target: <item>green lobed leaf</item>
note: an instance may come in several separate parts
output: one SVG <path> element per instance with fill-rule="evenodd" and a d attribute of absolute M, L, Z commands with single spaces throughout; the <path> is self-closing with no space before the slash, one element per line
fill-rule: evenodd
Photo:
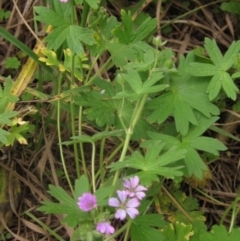
<path fill-rule="evenodd" d="M 221 89 L 222 81 L 222 73 L 220 72 L 218 73 L 212 77 L 212 78 L 207 89 L 207 93 L 209 93 L 209 99 L 212 100 L 217 97 L 217 96 L 219 93 Z"/>
<path fill-rule="evenodd" d="M 210 57 L 210 59 L 214 62 L 212 63 L 218 67 L 221 67 L 223 63 L 223 57 L 221 51 L 219 49 L 215 40 L 210 40 L 209 38 L 205 38 L 205 42 L 204 46 L 207 52 Z"/>
<path fill-rule="evenodd" d="M 237 96 L 237 94 L 239 91 L 238 87 L 235 85 L 232 79 L 229 74 L 230 73 L 225 72 L 224 74 L 223 72 L 222 80 L 223 78 L 222 83 L 222 85 L 223 89 L 227 95 L 227 96 L 233 100 L 236 100 Z"/>
<path fill-rule="evenodd" d="M 69 25 L 65 24 L 66 25 L 62 25 L 54 29 L 45 39 L 45 40 L 47 43 L 47 48 L 49 49 L 53 49 L 55 51 L 63 44 L 67 37 L 69 33 Z"/>
<path fill-rule="evenodd" d="M 225 2 L 221 3 L 220 7 L 221 9 L 222 10 L 227 12 L 236 14 L 240 15 L 240 3 L 236 1 L 228 1 L 230 2 Z"/>
<path fill-rule="evenodd" d="M 189 146 L 184 146 L 185 150 L 187 150 L 187 152 L 184 159 L 186 170 L 187 171 L 186 176 L 189 177 L 193 175 L 195 175 L 197 178 L 202 179 L 202 173 L 203 171 L 207 171 L 206 166 L 196 150 L 193 148 Z"/>
<path fill-rule="evenodd" d="M 26 133 L 29 130 L 30 126 L 27 122 L 26 124 L 20 125 L 16 125 L 12 126 L 10 134 L 7 138 L 8 140 L 8 145 L 9 145 L 13 146 L 15 142 L 15 140 L 17 140 L 22 144 L 27 144 L 25 139 L 22 135 L 22 133 Z"/>
<path fill-rule="evenodd" d="M 95 142 L 104 138 L 115 136 L 121 136 L 125 133 L 124 130 L 116 130 L 112 131 L 109 131 L 99 132 L 95 134 L 92 136 L 92 140 Z"/>
<path fill-rule="evenodd" d="M 240 41 L 233 41 L 229 47 L 223 58 L 223 60 L 224 70 L 226 71 L 234 64 L 235 60 L 236 57 L 240 50 Z"/>
<path fill-rule="evenodd" d="M 87 177 L 85 175 L 81 175 L 83 176 L 80 176 L 80 178 L 75 180 L 74 191 L 75 200 L 77 203 L 78 198 L 84 193 L 89 192 L 90 188 L 89 182 Z"/>
<path fill-rule="evenodd" d="M 107 44 L 106 48 L 111 54 L 113 62 L 117 67 L 123 66 L 127 64 L 128 62 L 128 60 L 133 62 L 136 59 L 137 53 L 136 49 L 133 48 L 133 45 L 129 44 L 130 45 L 126 45 L 121 43 L 113 42 L 115 43 L 111 43 L 111 42 Z"/>
<path fill-rule="evenodd" d="M 58 14 L 54 11 L 48 8 L 42 6 L 38 6 L 33 8 L 38 15 L 34 18 L 37 20 L 43 23 L 45 23 L 49 25 L 51 25 L 55 27 L 60 27 L 58 26 L 67 25 L 71 23 L 69 22 L 60 15 Z"/>
<path fill-rule="evenodd" d="M 0 113 L 0 124 L 5 125 L 5 124 L 7 125 L 11 125 L 12 123 L 12 121 L 10 119 L 14 117 L 19 113 L 15 111 L 9 111 L 9 110 L 3 113 Z"/>
<path fill-rule="evenodd" d="M 108 204 L 108 202 L 109 194 L 113 192 L 114 188 L 113 186 L 107 186 L 105 187 L 100 187 L 95 193 L 95 194 L 97 198 L 97 204 L 99 207 L 102 206 L 107 206 Z"/>
<path fill-rule="evenodd" d="M 131 241 L 149 241 L 158 240 L 165 241 L 169 240 L 160 232 L 161 231 L 147 226 L 137 225 L 139 224 L 132 223 L 131 230 Z"/>
<path fill-rule="evenodd" d="M 143 84 L 143 89 L 153 87 L 151 86 L 157 87 L 153 85 L 156 83 L 164 77 L 164 76 L 162 72 L 154 72 Z"/>
<path fill-rule="evenodd" d="M 223 151 L 227 150 L 227 147 L 221 142 L 219 140 L 208 137 L 203 137 L 203 136 L 195 138 L 194 138 L 189 145 L 195 149 L 201 150 L 206 152 L 211 153 L 215 155 L 219 155 L 219 154 L 218 150 Z"/>
<path fill-rule="evenodd" d="M 92 9 L 97 9 L 99 4 L 99 0 L 85 0 Z"/>
<path fill-rule="evenodd" d="M 127 74 L 123 74 L 123 76 L 131 87 L 134 92 L 139 93 L 141 92 L 142 88 L 142 81 L 140 77 L 140 76 L 136 70 L 130 70 L 130 68 L 127 72 Z"/>
<path fill-rule="evenodd" d="M 167 226 L 168 223 L 165 221 L 163 215 L 159 214 L 144 214 L 146 215 L 141 215 L 136 217 L 133 221 L 133 223 L 137 225 L 146 226 L 162 228 L 166 226 Z"/>
<path fill-rule="evenodd" d="M 0 128 L 0 143 L 5 144 L 9 143 L 8 142 L 7 136 L 11 135 L 10 134 L 9 132 L 4 130 Z"/>
<path fill-rule="evenodd" d="M 21 62 L 15 57 L 8 57 L 4 62 L 5 68 L 8 69 L 18 69 L 21 64 Z"/>
<path fill-rule="evenodd" d="M 188 134 L 189 128 L 189 124 L 190 122 L 195 125 L 199 124 L 198 123 L 196 118 L 193 112 L 191 106 L 190 108 L 189 104 L 181 100 L 181 97 L 176 96 L 174 100 L 173 104 L 175 108 L 174 114 L 174 118 L 176 123 L 176 130 L 182 134 L 183 136 Z"/>
<path fill-rule="evenodd" d="M 149 117 L 150 124 L 156 121 L 160 124 L 164 122 L 174 111 L 174 107 L 175 108 L 173 104 L 174 96 L 172 93 L 173 92 L 168 92 L 156 98 L 149 101 L 146 105 L 147 109 L 153 110 Z"/>
<path fill-rule="evenodd" d="M 49 185 L 49 190 L 48 192 L 55 198 L 63 204 L 65 204 L 69 206 L 69 207 L 76 208 L 77 206 L 77 205 L 74 199 L 71 197 L 69 195 L 62 187 L 58 187 L 51 185 Z"/>
<path fill-rule="evenodd" d="M 214 241 L 218 240 L 231 241 L 237 241 L 239 240 L 240 230 L 239 228 L 235 228 L 231 230 L 233 231 L 229 234 L 226 228 L 222 225 L 218 226 L 219 225 L 214 225 L 212 228 L 211 232 L 206 232 L 201 234 L 200 237 L 199 241 Z"/>
<path fill-rule="evenodd" d="M 18 99 L 18 97 L 13 95 L 12 96 L 11 90 L 13 83 L 11 78 L 10 76 L 6 78 L 4 82 L 4 87 L 0 86 L 0 113 L 4 113 L 7 105 L 9 104 L 7 103 L 15 103 Z"/>
<path fill-rule="evenodd" d="M 219 67 L 215 67 L 217 66 L 211 64 L 201 63 L 193 62 L 195 63 L 190 63 L 190 69 L 189 67 L 188 72 L 194 76 L 200 76 L 198 77 L 209 76 L 213 76 L 219 73 Z"/>
<path fill-rule="evenodd" d="M 162 231 L 165 236 L 166 236 L 168 241 L 189 241 L 191 237 L 194 233 L 192 230 L 192 225 L 190 224 L 186 225 L 188 224 L 181 223 L 177 221 L 177 222 L 173 223 L 175 224 L 170 223 L 168 227 L 164 228 Z"/>
<path fill-rule="evenodd" d="M 152 19 L 149 17 L 147 18 L 146 18 L 144 22 L 139 26 L 135 32 L 134 36 L 133 43 L 135 43 L 144 39 L 151 33 L 156 29 L 157 21 L 157 19 Z"/>
<path fill-rule="evenodd" d="M 207 118 L 203 116 L 200 116 L 200 118 L 198 118 L 198 124 L 197 126 L 193 126 L 191 127 L 189 132 L 187 136 L 184 137 L 184 140 L 189 141 L 194 139 L 200 136 L 201 135 L 215 123 L 219 118 L 220 117 L 215 117 Z"/>
<path fill-rule="evenodd" d="M 70 23 L 72 19 L 72 13 L 74 5 L 73 6 L 73 1 L 69 1 L 69 0 L 65 3 L 63 3 L 58 0 L 49 0 L 49 1 L 51 8 L 52 9 L 60 16 L 65 19 Z"/>

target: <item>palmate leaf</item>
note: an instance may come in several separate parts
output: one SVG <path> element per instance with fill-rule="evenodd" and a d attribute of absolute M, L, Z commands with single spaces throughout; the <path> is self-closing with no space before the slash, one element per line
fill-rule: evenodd
<path fill-rule="evenodd" d="M 190 224 L 187 225 L 183 223 L 177 221 L 177 222 L 173 223 L 175 224 L 170 223 L 169 226 L 163 229 L 162 232 L 166 237 L 168 241 L 177 241 L 175 240 L 187 241 L 191 240 L 190 237 L 194 234 L 192 230 L 192 225 Z"/>
<path fill-rule="evenodd" d="M 152 19 L 149 17 L 138 27 L 136 31 L 134 31 L 132 17 L 131 19 L 131 14 L 129 11 L 128 14 L 125 10 L 121 10 L 122 21 L 122 25 L 117 26 L 113 31 L 113 35 L 117 37 L 118 38 L 118 42 L 124 44 L 136 43 L 142 40 L 148 36 L 156 27 L 157 22 L 156 19 Z"/>
<path fill-rule="evenodd" d="M 141 180 L 144 180 L 144 184 L 150 183 L 156 179 L 156 176 L 163 176 L 169 178 L 174 178 L 175 176 L 179 176 L 183 173 L 178 170 L 183 167 L 179 165 L 174 167 L 172 164 L 184 158 L 186 150 L 181 149 L 177 148 L 173 148 L 162 154 L 159 154 L 163 148 L 165 143 L 159 145 L 159 142 L 156 142 L 149 146 L 148 145 L 147 152 L 144 158 L 140 152 L 134 152 L 131 156 L 127 157 L 123 162 L 112 163 L 109 167 L 113 171 L 128 167 L 140 170 L 137 176 L 141 177 Z"/>
<path fill-rule="evenodd" d="M 167 241 L 166 237 L 161 233 L 159 229 L 155 229 L 158 228 L 162 228 L 166 226 L 167 222 L 163 220 L 163 216 L 158 214 L 147 214 L 149 215 L 139 216 L 133 220 L 131 227 L 131 240 L 134 241 L 149 241 L 156 240 Z"/>
<path fill-rule="evenodd" d="M 7 136 L 11 135 L 10 134 L 9 132 L 2 129 L 0 129 L 0 143 L 5 144 L 9 143 L 8 142 Z"/>
<path fill-rule="evenodd" d="M 36 7 L 34 7 L 35 12 L 38 14 L 35 18 L 37 20 L 43 23 L 47 23 L 45 24 L 51 25 L 55 27 L 61 26 L 63 25 L 67 25 L 71 23 L 65 19 L 54 11 L 48 8 L 40 6 Z"/>
<path fill-rule="evenodd" d="M 62 222 L 66 222 L 70 227 L 74 227 L 78 224 L 80 220 L 85 221 L 85 220 L 90 218 L 90 214 L 86 212 L 82 212 L 79 208 L 76 201 L 71 197 L 69 195 L 64 189 L 60 187 L 56 187 L 52 185 L 49 185 L 49 189 L 51 190 L 47 191 L 55 198 L 60 202 L 58 203 L 54 202 L 46 201 L 43 202 L 41 207 L 38 208 L 39 211 L 42 211 L 48 214 L 65 214 L 66 216 L 62 221 Z M 83 175 L 80 179 L 81 184 L 84 184 L 84 177 Z M 86 187 L 81 186 L 80 189 L 81 191 L 85 191 L 85 188 L 84 190 L 82 189 Z M 75 191 L 78 196 L 81 193 L 75 190 Z M 77 181 L 76 184 L 78 184 Z"/>
<path fill-rule="evenodd" d="M 6 125 L 11 125 L 12 123 L 11 118 L 15 117 L 15 116 L 19 113 L 15 111 L 7 111 L 3 113 L 0 113 L 0 124 L 3 125 L 8 124 Z"/>
<path fill-rule="evenodd" d="M 215 40 L 211 40 L 207 38 L 205 40 L 205 47 L 207 52 L 210 57 L 213 64 L 200 63 L 194 62 L 196 63 L 190 63 L 190 67 L 187 71 L 194 76 L 213 76 L 208 86 L 207 91 L 209 95 L 209 99 L 212 100 L 216 98 L 222 87 L 228 97 L 234 100 L 236 99 L 236 93 L 239 91 L 237 87 L 234 83 L 232 79 L 227 71 L 234 65 L 236 57 L 239 53 L 240 49 L 240 41 L 233 42 L 223 57 L 217 45 Z"/>
<path fill-rule="evenodd" d="M 67 41 L 69 47 L 72 53 L 80 54 L 84 53 L 83 52 L 82 42 L 86 44 L 91 45 L 95 43 L 94 36 L 93 38 L 94 32 L 90 29 L 84 28 L 76 25 L 72 25 L 64 24 L 53 30 L 45 39 L 47 43 L 47 47 L 56 51 L 63 43 L 65 41 Z"/>
<path fill-rule="evenodd" d="M 213 241 L 220 240 L 231 241 L 235 241 L 239 240 L 240 233 L 240 229 L 238 228 L 233 228 L 231 233 L 229 235 L 227 228 L 222 225 L 219 226 L 215 225 L 212 228 L 211 232 L 206 232 L 201 234 L 200 237 L 199 241 Z"/>
<path fill-rule="evenodd" d="M 222 54 L 217 45 L 215 40 L 210 40 L 209 38 L 205 38 L 205 42 L 204 46 L 208 54 L 213 62 L 215 66 L 219 67 L 222 66 L 222 62 L 223 58 Z"/>
<path fill-rule="evenodd" d="M 170 115 L 173 115 L 176 123 L 176 127 L 177 131 L 184 135 L 188 133 L 190 123 L 197 125 L 198 123 L 195 115 L 199 112 L 208 117 L 219 114 L 219 109 L 213 104 L 209 100 L 206 91 L 207 83 L 204 81 L 199 81 L 199 79 L 195 78 L 188 79 L 183 76 L 179 76 L 179 77 L 173 80 L 170 88 L 168 92 L 150 101 L 146 105 L 147 109 L 153 110 L 149 117 L 149 121 L 152 123 L 156 121 L 160 123 L 164 122 Z"/>
<path fill-rule="evenodd" d="M 131 12 L 126 12 L 125 10 L 121 10 L 122 23 L 122 27 L 121 25 L 118 25 L 113 31 L 113 35 L 117 37 L 119 42 L 123 44 L 127 44 L 131 43 L 134 35 L 133 23 L 131 17 Z"/>
<path fill-rule="evenodd" d="M 115 42 L 113 43 L 108 43 L 106 47 L 106 48 L 111 54 L 113 62 L 117 67 L 123 66 L 127 64 L 129 62 L 127 61 L 133 62 L 136 60 L 138 52 L 136 48 L 134 48 L 134 44 L 125 45 L 125 44 Z"/>
<path fill-rule="evenodd" d="M 189 176 L 194 175 L 201 179 L 203 170 L 206 170 L 206 166 L 199 154 L 196 150 L 199 150 L 211 153 L 215 155 L 219 155 L 219 151 L 223 151 L 227 149 L 226 146 L 219 141 L 213 138 L 200 136 L 217 120 L 217 117 L 208 118 L 201 116 L 198 120 L 198 126 L 191 126 L 188 134 L 180 140 L 175 137 L 167 135 L 154 132 L 148 132 L 148 136 L 153 140 L 149 140 L 142 144 L 143 147 L 148 147 L 153 146 L 155 141 L 161 141 L 165 144 L 164 149 L 167 150 L 174 147 L 182 149 L 187 151 L 183 159 L 185 164 L 185 175 Z"/>
<path fill-rule="evenodd" d="M 219 114 L 219 109 L 215 105 L 210 102 L 206 91 L 208 83 L 207 79 L 201 79 L 191 76 L 186 70 L 190 63 L 194 62 L 194 57 L 193 53 L 189 53 L 185 59 L 182 55 L 178 71 L 178 75 L 173 75 L 171 80 L 170 87 L 166 93 L 150 101 L 146 105 L 147 109 L 153 110 L 149 117 L 149 120 L 151 123 L 156 121 L 159 123 L 163 123 L 170 115 L 174 116 L 177 131 L 184 135 L 188 133 L 190 123 L 197 125 L 196 116 L 199 112 L 208 117 Z"/>
<path fill-rule="evenodd" d="M 158 73 L 156 72 L 152 74 L 152 76 L 143 83 L 143 82 L 139 74 L 136 70 L 130 69 L 129 69 L 126 74 L 122 74 L 123 77 L 127 82 L 131 88 L 136 94 L 136 96 L 135 96 L 128 90 L 121 92 L 116 95 L 118 98 L 125 93 L 124 98 L 127 98 L 127 94 L 130 94 L 131 99 L 138 96 L 149 93 L 155 93 L 163 90 L 167 88 L 169 86 L 167 85 L 154 85 L 155 83 L 163 78 L 163 74 L 162 73 Z"/>

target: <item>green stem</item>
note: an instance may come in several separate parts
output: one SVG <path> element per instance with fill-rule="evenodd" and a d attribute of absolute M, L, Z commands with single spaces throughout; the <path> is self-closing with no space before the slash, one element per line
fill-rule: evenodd
<path fill-rule="evenodd" d="M 104 183 L 104 150 L 106 139 L 107 138 L 103 138 L 101 141 L 100 152 L 100 156 L 99 160 L 100 166 L 99 171 L 100 169 L 100 177 L 101 183 Z M 109 130 L 109 126 L 107 126 L 105 131 L 108 131 Z"/>
<path fill-rule="evenodd" d="M 124 144 L 124 142 L 122 142 L 118 147 L 114 149 L 114 150 L 109 157 L 105 159 L 105 163 L 107 163 L 114 158 L 114 157 L 120 150 L 123 146 Z M 106 171 L 103 169 L 102 173 L 103 172 L 102 174 L 100 171 L 100 169 L 99 169 L 95 176 L 95 179 L 97 179 L 101 174 L 104 178 Z"/>
<path fill-rule="evenodd" d="M 128 228 L 128 224 L 129 220 L 126 224 L 119 229 L 112 235 L 106 238 L 104 241 L 109 241 L 114 240 L 114 238 L 118 236 L 120 234 L 126 229 Z"/>
<path fill-rule="evenodd" d="M 85 0 L 83 4 L 83 9 L 81 19 L 81 27 L 85 27 L 87 19 L 88 13 L 89 15 L 89 10 L 90 8 L 87 2 Z"/>
<path fill-rule="evenodd" d="M 64 172 L 68 183 L 72 193 L 74 194 L 74 191 L 67 171 L 64 155 L 63 152 L 62 144 L 61 133 L 61 122 L 60 118 L 61 108 L 60 109 L 61 105 L 60 99 L 58 100 L 57 101 L 57 125 L 58 137 L 59 145 L 60 155 L 63 167 Z M 61 73 L 58 79 L 58 94 L 60 94 L 61 84 L 62 75 Z"/>
<path fill-rule="evenodd" d="M 75 125 L 75 118 L 74 101 L 74 97 L 73 95 L 71 96 L 70 107 L 71 125 L 72 136 L 75 136 L 76 132 Z M 74 142 L 73 144 L 74 152 L 74 156 L 76 168 L 77 176 L 79 179 L 80 175 L 80 170 L 78 156 L 78 150 L 77 143 Z M 75 55 L 73 55 L 72 58 L 72 63 L 71 80 L 71 86 L 74 86 L 74 78 L 75 60 Z"/>
<path fill-rule="evenodd" d="M 131 121 L 129 127 L 126 131 L 126 136 L 122 152 L 120 157 L 119 162 L 122 162 L 124 159 L 126 155 L 129 143 L 136 124 L 139 119 L 143 109 L 145 103 L 147 98 L 147 94 L 145 94 L 141 100 L 137 101 L 137 103 L 134 110 Z M 117 181 L 119 177 L 120 171 L 121 170 L 117 170 L 114 177 L 113 182 L 113 186 L 116 186 Z"/>
<path fill-rule="evenodd" d="M 93 189 L 93 193 L 97 192 L 96 191 L 95 176 L 95 157 L 96 149 L 94 141 L 92 144 L 92 153 L 91 168 L 92 184 Z"/>
<path fill-rule="evenodd" d="M 130 229 L 131 225 L 131 220 L 129 220 L 127 224 L 128 224 L 124 237 L 124 240 L 122 241 L 127 241 L 128 239 Z"/>
<path fill-rule="evenodd" d="M 84 173 L 87 177 L 88 175 L 87 168 L 85 158 L 83 144 L 84 143 L 80 142 L 80 153 L 83 167 Z M 82 135 L 82 114 L 83 108 L 84 107 L 80 106 L 79 111 L 79 120 L 78 125 L 79 135 Z"/>
<path fill-rule="evenodd" d="M 85 85 L 85 86 L 89 86 L 96 77 L 97 76 L 102 73 L 102 72 L 111 61 L 111 57 L 108 58 L 108 59 L 99 69 L 90 79 Z"/>

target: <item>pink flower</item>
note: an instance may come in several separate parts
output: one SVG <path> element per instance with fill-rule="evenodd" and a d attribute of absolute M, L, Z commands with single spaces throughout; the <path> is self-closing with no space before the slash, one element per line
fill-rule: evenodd
<path fill-rule="evenodd" d="M 144 191 L 148 191 L 146 190 L 148 189 L 141 185 L 139 185 L 139 177 L 137 176 L 135 176 L 129 179 L 130 180 L 125 180 L 123 184 L 123 186 L 128 190 L 126 190 L 128 195 L 132 198 L 135 197 L 140 200 L 142 200 L 146 195 Z"/>
<path fill-rule="evenodd" d="M 136 209 L 140 204 L 139 200 L 136 198 L 128 198 L 128 195 L 126 191 L 119 191 L 119 190 L 117 191 L 118 197 L 120 199 L 114 198 L 110 198 L 109 201 L 109 206 L 115 207 L 118 208 L 115 214 L 115 218 L 117 219 L 124 220 L 128 214 L 130 218 L 134 219 L 139 213 L 140 212 Z"/>
<path fill-rule="evenodd" d="M 60 2 L 64 2 L 65 3 L 69 1 L 67 0 L 60 0 Z"/>
<path fill-rule="evenodd" d="M 97 207 L 97 203 L 96 196 L 91 193 L 85 193 L 80 197 L 78 199 L 78 205 L 80 209 L 86 212 L 90 211 L 95 208 Z"/>
<path fill-rule="evenodd" d="M 99 222 L 96 227 L 96 230 L 103 234 L 110 235 L 114 233 L 115 231 L 114 227 L 112 227 L 110 223 L 106 221 L 104 222 Z"/>

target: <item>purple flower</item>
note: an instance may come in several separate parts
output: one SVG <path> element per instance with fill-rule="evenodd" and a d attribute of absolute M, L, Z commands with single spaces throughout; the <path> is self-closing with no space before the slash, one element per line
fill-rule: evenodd
<path fill-rule="evenodd" d="M 110 223 L 106 221 L 104 222 L 99 222 L 96 227 L 96 230 L 103 234 L 109 235 L 114 233 L 115 231 L 114 227 L 112 227 Z"/>
<path fill-rule="evenodd" d="M 139 177 L 137 176 L 135 176 L 129 179 L 130 180 L 126 180 L 123 182 L 123 186 L 128 190 L 126 190 L 128 195 L 132 198 L 135 197 L 140 200 L 142 200 L 146 195 L 144 191 L 148 191 L 146 190 L 148 189 L 141 185 L 139 185 Z"/>
<path fill-rule="evenodd" d="M 118 208 L 115 214 L 115 218 L 118 219 L 123 220 L 125 219 L 127 214 L 133 219 L 139 214 L 139 211 L 136 209 L 140 204 L 139 200 L 136 198 L 130 198 L 129 200 L 127 192 L 123 190 L 124 191 L 119 191 L 119 190 L 117 191 L 118 197 L 120 199 L 114 198 L 110 198 L 109 201 L 109 206 L 110 206 Z"/>
<path fill-rule="evenodd" d="M 97 203 L 96 196 L 91 193 L 85 193 L 80 197 L 78 199 L 78 205 L 80 209 L 86 212 L 90 211 L 95 208 L 97 207 Z"/>

